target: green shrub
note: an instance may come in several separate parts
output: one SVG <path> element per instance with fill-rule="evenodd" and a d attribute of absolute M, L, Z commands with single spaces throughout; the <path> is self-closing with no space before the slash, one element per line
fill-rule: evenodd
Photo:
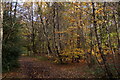
<path fill-rule="evenodd" d="M 9 71 L 16 67 L 18 67 L 18 63 L 17 61 L 19 57 L 19 56 L 22 52 L 21 46 L 20 41 L 21 43 L 21 38 L 19 30 L 20 30 L 21 24 L 20 24 L 18 19 L 11 18 L 8 14 L 8 11 L 4 11 L 3 20 L 3 32 L 4 30 L 3 35 L 3 42 L 2 47 L 3 45 L 2 56 L 2 66 L 3 72 Z M 12 19 L 12 24 L 11 22 Z"/>

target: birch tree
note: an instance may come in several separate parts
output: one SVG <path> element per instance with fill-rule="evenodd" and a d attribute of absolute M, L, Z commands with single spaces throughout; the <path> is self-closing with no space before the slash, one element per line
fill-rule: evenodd
<path fill-rule="evenodd" d="M 0 80 L 2 77 L 2 44 L 3 32 L 2 21 L 3 23 L 3 13 L 2 0 L 0 0 Z"/>

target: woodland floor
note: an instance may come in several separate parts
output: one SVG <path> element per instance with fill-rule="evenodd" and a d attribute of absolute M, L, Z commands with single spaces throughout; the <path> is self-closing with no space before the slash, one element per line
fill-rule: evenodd
<path fill-rule="evenodd" d="M 3 74 L 3 78 L 5 79 L 6 78 L 85 78 L 92 77 L 92 75 L 88 73 L 87 74 L 85 69 L 87 69 L 87 68 L 86 64 L 82 62 L 80 63 L 69 64 L 63 65 L 53 63 L 49 61 L 38 60 L 38 59 L 31 57 L 20 57 L 19 61 L 20 63 L 20 68 L 14 70 L 14 71 Z"/>
<path fill-rule="evenodd" d="M 94 72 L 93 71 L 95 70 L 91 70 L 94 69 L 94 67 L 90 70 L 85 62 L 82 61 L 78 63 L 62 64 L 57 64 L 52 62 L 48 60 L 41 60 L 35 57 L 29 57 L 23 56 L 19 58 L 20 67 L 16 69 L 14 69 L 14 70 L 7 73 L 5 73 L 2 75 L 3 79 L 4 80 L 8 78 L 12 80 L 12 79 L 16 78 L 20 79 L 27 78 L 96 78 L 90 71 Z M 119 62 L 117 62 L 120 63 L 120 59 L 119 61 L 118 59 Z M 120 66 L 119 64 L 118 64 L 119 68 Z M 112 61 L 110 59 L 108 60 Z M 109 62 L 111 63 L 113 62 Z"/>

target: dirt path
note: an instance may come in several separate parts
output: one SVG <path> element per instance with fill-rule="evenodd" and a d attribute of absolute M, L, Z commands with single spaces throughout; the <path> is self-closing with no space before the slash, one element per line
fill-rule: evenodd
<path fill-rule="evenodd" d="M 20 65 L 21 65 L 19 69 L 15 70 L 15 71 L 4 74 L 3 73 L 3 77 L 10 78 L 78 78 L 87 77 L 87 74 L 85 72 L 86 67 L 83 63 L 75 64 L 63 65 L 59 65 L 51 63 L 48 61 L 42 61 L 35 59 L 37 58 L 27 57 L 22 57 L 19 59 Z"/>

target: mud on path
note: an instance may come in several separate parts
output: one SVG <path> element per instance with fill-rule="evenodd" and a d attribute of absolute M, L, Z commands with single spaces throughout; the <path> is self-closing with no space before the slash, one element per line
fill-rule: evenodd
<path fill-rule="evenodd" d="M 19 60 L 20 64 L 20 68 L 8 73 L 3 74 L 3 78 L 78 78 L 87 77 L 87 75 L 90 75 L 85 73 L 85 69 L 86 65 L 84 65 L 84 63 L 71 64 L 67 65 L 62 65 L 54 64 L 48 61 L 42 61 L 32 57 L 21 57 Z"/>

